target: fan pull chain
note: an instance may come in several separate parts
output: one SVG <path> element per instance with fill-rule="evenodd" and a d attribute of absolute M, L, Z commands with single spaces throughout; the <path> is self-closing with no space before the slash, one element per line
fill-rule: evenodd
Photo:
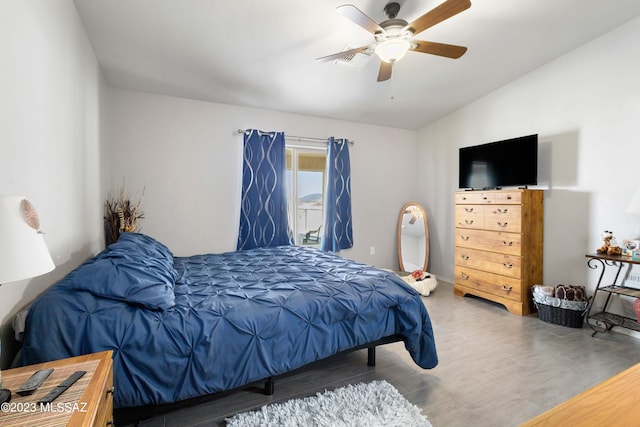
<path fill-rule="evenodd" d="M 390 89 L 391 93 L 390 98 L 391 100 L 395 100 L 395 90 L 394 79 L 395 81 L 394 75 L 395 73 L 391 75 L 390 82 Z"/>

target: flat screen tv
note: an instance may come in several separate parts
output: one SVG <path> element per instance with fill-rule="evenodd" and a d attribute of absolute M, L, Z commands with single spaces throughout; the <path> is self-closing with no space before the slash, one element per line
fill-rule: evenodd
<path fill-rule="evenodd" d="M 538 134 L 526 136 L 469 147 L 459 148 L 459 189 L 498 189 L 504 187 L 524 187 L 537 184 L 537 162 Z"/>

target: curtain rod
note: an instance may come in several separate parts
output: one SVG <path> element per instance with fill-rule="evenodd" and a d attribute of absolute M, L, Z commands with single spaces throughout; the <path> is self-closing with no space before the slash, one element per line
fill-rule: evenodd
<path fill-rule="evenodd" d="M 328 138 L 323 139 L 323 138 L 308 137 L 300 136 L 289 135 L 285 133 L 285 138 L 288 139 L 294 139 L 299 141 L 303 140 L 308 141 L 323 142 L 327 142 Z M 247 131 L 244 129 L 238 129 L 236 130 L 237 134 L 243 134 Z M 354 145 L 355 141 L 350 141 L 351 140 L 348 141 L 350 145 Z"/>

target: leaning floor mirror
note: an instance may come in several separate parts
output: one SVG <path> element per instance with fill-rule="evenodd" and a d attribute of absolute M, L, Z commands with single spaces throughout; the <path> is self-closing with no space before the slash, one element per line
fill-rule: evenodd
<path fill-rule="evenodd" d="M 427 218 L 425 210 L 419 203 L 413 202 L 408 202 L 402 208 L 398 219 L 397 236 L 399 270 L 403 272 L 411 272 L 417 270 L 427 271 L 429 255 L 429 234 Z"/>

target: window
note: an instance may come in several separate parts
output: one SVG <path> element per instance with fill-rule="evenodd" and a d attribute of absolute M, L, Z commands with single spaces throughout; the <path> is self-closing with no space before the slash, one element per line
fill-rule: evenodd
<path fill-rule="evenodd" d="M 289 221 L 295 237 L 295 245 L 306 245 L 319 246 L 322 233 L 325 183 L 326 179 L 326 146 L 299 146 L 287 145 L 286 151 Z"/>

